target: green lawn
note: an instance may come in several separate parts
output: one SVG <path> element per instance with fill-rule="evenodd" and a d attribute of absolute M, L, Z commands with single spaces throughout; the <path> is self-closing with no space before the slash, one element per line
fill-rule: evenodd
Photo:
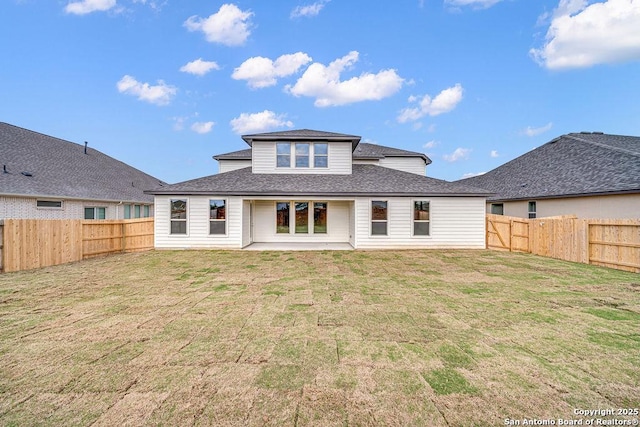
<path fill-rule="evenodd" d="M 0 275 L 0 426 L 222 425 L 327 426 L 411 425 L 428 426 L 506 425 L 504 420 L 578 418 L 573 409 L 640 408 L 640 275 L 519 254 L 488 251 L 380 251 L 316 252 L 162 251 L 108 257 L 34 271 Z"/>

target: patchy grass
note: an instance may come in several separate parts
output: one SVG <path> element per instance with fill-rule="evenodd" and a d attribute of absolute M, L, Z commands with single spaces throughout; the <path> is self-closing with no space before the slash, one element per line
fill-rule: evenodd
<path fill-rule="evenodd" d="M 0 275 L 0 425 L 76 426 L 131 425 L 364 425 L 422 425 L 429 426 L 504 425 L 504 420 L 576 418 L 572 409 L 629 408 L 640 407 L 640 282 L 639 275 L 520 254 L 486 251 L 256 252 L 224 251 L 161 251 L 108 257 L 35 271 Z"/>

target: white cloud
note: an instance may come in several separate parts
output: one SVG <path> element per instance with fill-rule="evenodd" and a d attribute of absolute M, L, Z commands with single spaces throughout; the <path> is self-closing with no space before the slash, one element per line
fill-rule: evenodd
<path fill-rule="evenodd" d="M 312 61 L 312 58 L 305 53 L 301 52 L 292 54 L 282 55 L 274 61 L 268 58 L 258 56 L 250 58 L 245 61 L 233 71 L 232 78 L 238 80 L 247 80 L 248 85 L 253 88 L 262 88 L 272 86 L 277 83 L 277 78 L 291 75 L 297 72 L 303 66 Z"/>
<path fill-rule="evenodd" d="M 205 134 L 211 132 L 215 124 L 215 122 L 211 121 L 207 122 L 197 122 L 192 124 L 191 129 L 195 132 L 201 134 Z"/>
<path fill-rule="evenodd" d="M 415 121 L 427 115 L 431 116 L 435 116 L 452 111 L 463 98 L 463 87 L 459 84 L 442 91 L 432 99 L 429 95 L 425 95 L 419 103 L 419 107 L 410 108 L 406 108 L 401 111 L 397 119 L 399 123 L 404 123 L 408 121 Z M 411 103 L 418 101 L 418 97 L 412 96 L 407 100 Z"/>
<path fill-rule="evenodd" d="M 106 11 L 116 6 L 116 0 L 80 0 L 82 1 L 71 2 L 67 4 L 65 8 L 65 12 L 73 14 L 82 15 L 98 11 Z"/>
<path fill-rule="evenodd" d="M 546 125 L 541 127 L 535 128 L 533 128 L 530 126 L 521 131 L 521 134 L 531 137 L 533 137 L 541 134 L 548 131 L 552 128 L 553 124 L 552 122 L 551 122 Z"/>
<path fill-rule="evenodd" d="M 309 5 L 302 6 L 298 6 L 292 11 L 290 16 L 292 19 L 302 17 L 308 17 L 317 16 L 324 7 L 330 0 L 321 0 Z"/>
<path fill-rule="evenodd" d="M 495 158 L 499 157 L 499 154 L 497 150 L 492 150 L 490 153 L 490 157 Z"/>
<path fill-rule="evenodd" d="M 243 11 L 233 4 L 223 4 L 217 13 L 211 15 L 207 18 L 201 18 L 195 15 L 190 17 L 184 22 L 184 26 L 190 31 L 202 31 L 205 35 L 206 40 L 210 42 L 223 44 L 229 46 L 238 46 L 244 44 L 250 34 L 250 29 L 251 23 L 250 19 L 253 13 L 249 11 Z"/>
<path fill-rule="evenodd" d="M 380 100 L 394 94 L 401 88 L 404 81 L 393 69 L 383 70 L 376 74 L 364 73 L 357 77 L 342 81 L 340 79 L 340 74 L 347 69 L 351 68 L 358 60 L 359 55 L 358 51 L 353 51 L 343 57 L 335 60 L 327 66 L 316 62 L 310 65 L 294 86 L 286 85 L 285 91 L 295 96 L 307 96 L 316 98 L 314 105 L 320 107 L 335 106 L 370 100 Z"/>
<path fill-rule="evenodd" d="M 454 162 L 468 158 L 470 153 L 472 150 L 471 149 L 463 148 L 458 148 L 452 153 L 447 155 L 443 155 L 443 159 L 449 162 Z"/>
<path fill-rule="evenodd" d="M 502 1 L 503 0 L 445 0 L 446 4 L 456 7 L 466 6 L 470 6 L 478 8 L 487 8 L 492 6 Z"/>
<path fill-rule="evenodd" d="M 433 140 L 428 142 L 423 145 L 423 148 L 430 149 L 434 148 L 439 145 L 440 145 L 440 142 L 435 140 Z"/>
<path fill-rule="evenodd" d="M 640 59 L 640 0 L 611 0 L 589 4 L 586 0 L 561 0 L 553 15 L 546 37 L 545 43 L 540 49 L 531 49 L 530 54 L 535 61 L 549 69 L 563 69 L 589 67 L 597 64 L 625 62 Z"/>
<path fill-rule="evenodd" d="M 487 172 L 480 172 L 476 173 L 467 173 L 463 174 L 461 178 L 463 179 L 466 178 L 470 178 L 472 177 L 484 175 Z"/>
<path fill-rule="evenodd" d="M 282 114 L 279 115 L 269 110 L 264 110 L 263 112 L 255 113 L 242 113 L 239 117 L 232 119 L 230 123 L 232 128 L 235 133 L 240 134 L 264 132 L 272 129 L 286 127 L 290 128 L 293 127 L 293 123 L 285 119 L 286 115 Z"/>
<path fill-rule="evenodd" d="M 142 83 L 137 81 L 133 76 L 125 75 L 117 84 L 117 88 L 120 93 L 136 96 L 139 100 L 158 105 L 168 105 L 177 92 L 177 88 L 173 86 L 168 85 L 161 80 L 158 80 L 157 85 L 153 86 L 148 83 Z"/>
<path fill-rule="evenodd" d="M 205 61 L 200 58 L 190 62 L 180 68 L 180 71 L 200 76 L 202 76 L 206 74 L 212 70 L 219 70 L 220 68 L 216 62 L 212 61 Z"/>

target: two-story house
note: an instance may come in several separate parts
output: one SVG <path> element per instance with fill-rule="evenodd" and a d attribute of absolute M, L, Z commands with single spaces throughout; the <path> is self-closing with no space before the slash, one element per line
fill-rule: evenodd
<path fill-rule="evenodd" d="M 215 156 L 221 169 L 219 174 L 162 187 L 148 192 L 155 195 L 155 247 L 160 248 L 244 248 L 249 246 L 263 248 L 485 248 L 485 205 L 488 192 L 469 186 L 426 177 L 426 166 L 431 162 L 425 154 L 360 142 L 360 136 L 309 130 L 296 130 L 248 135 L 241 137 L 251 148 Z"/>

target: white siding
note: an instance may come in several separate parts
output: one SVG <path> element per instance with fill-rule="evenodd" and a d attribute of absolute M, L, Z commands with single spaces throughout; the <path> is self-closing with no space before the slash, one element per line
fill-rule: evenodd
<path fill-rule="evenodd" d="M 422 158 L 416 157 L 385 157 L 379 160 L 379 165 L 385 167 L 424 176 L 426 175 L 426 166 L 425 162 Z"/>
<path fill-rule="evenodd" d="M 219 166 L 219 173 L 229 172 L 235 170 L 244 168 L 252 166 L 252 162 L 249 158 L 245 160 L 218 160 Z"/>
<path fill-rule="evenodd" d="M 536 201 L 537 218 L 564 215 L 575 215 L 579 218 L 610 219 L 626 219 L 640 218 L 640 194 L 595 196 L 556 199 L 533 199 L 530 201 Z M 524 218 L 528 218 L 528 201 L 515 201 L 511 202 L 504 202 L 504 215 Z M 491 202 L 487 202 L 487 213 L 491 213 Z"/>
<path fill-rule="evenodd" d="M 106 207 L 106 219 L 124 219 L 124 206 L 118 203 L 110 202 L 75 200 L 67 200 L 59 198 L 51 197 L 34 198 L 20 197 L 0 196 L 0 219 L 84 219 L 84 207 Z M 62 208 L 45 208 L 37 207 L 36 200 L 46 200 L 57 201 L 62 200 Z M 150 206 L 150 216 L 153 216 L 153 206 Z"/>
<path fill-rule="evenodd" d="M 251 212 L 253 208 L 251 201 L 247 200 L 243 200 L 242 203 L 242 247 L 247 246 L 252 243 L 251 216 Z"/>
<path fill-rule="evenodd" d="M 313 222 L 309 222 L 310 233 L 306 234 L 280 234 L 276 233 L 276 201 L 266 200 L 254 201 L 254 242 L 349 242 L 349 210 L 350 202 L 346 201 L 327 201 L 327 234 L 312 234 Z M 285 200 L 280 200 L 284 202 L 289 201 L 291 204 L 292 215 L 291 216 L 291 231 L 294 231 L 293 208 L 294 210 L 293 201 Z M 310 212 L 313 208 L 313 200 L 299 200 L 300 201 L 310 201 Z M 315 200 L 319 202 L 325 202 L 322 200 Z"/>
<path fill-rule="evenodd" d="M 242 224 L 243 206 L 242 199 L 238 197 L 213 196 L 156 196 L 155 201 L 155 248 L 178 248 L 182 249 L 199 248 L 242 248 Z M 226 211 L 227 235 L 209 235 L 209 203 L 209 199 L 227 199 Z M 187 199 L 187 235 L 170 235 L 170 199 Z"/>
<path fill-rule="evenodd" d="M 328 153 L 328 168 L 276 168 L 276 141 L 254 141 L 252 147 L 252 168 L 253 173 L 301 174 L 351 174 L 352 168 L 352 147 L 350 143 L 341 143 L 329 142 Z M 292 163 L 294 162 L 292 155 Z"/>
<path fill-rule="evenodd" d="M 478 197 L 434 197 L 417 199 L 407 198 L 356 198 L 356 238 L 355 245 L 356 249 L 378 248 L 485 248 L 485 199 Z M 413 200 L 430 200 L 430 236 L 412 236 L 412 210 Z M 388 200 L 388 215 L 387 236 L 371 236 L 371 200 Z"/>

